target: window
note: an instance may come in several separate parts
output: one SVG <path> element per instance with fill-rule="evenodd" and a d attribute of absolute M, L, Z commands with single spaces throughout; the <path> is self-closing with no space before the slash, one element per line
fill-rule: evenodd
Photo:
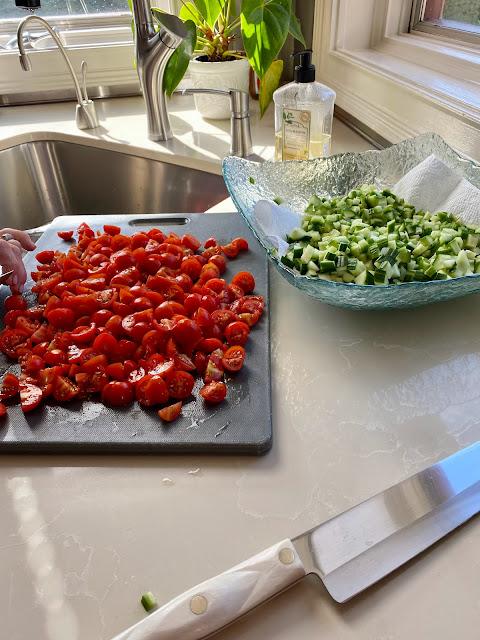
<path fill-rule="evenodd" d="M 421 31 L 442 37 L 449 37 L 463 42 L 480 44 L 480 0 L 417 0 L 413 8 L 411 26 L 412 32 Z"/>
<path fill-rule="evenodd" d="M 125 13 L 129 12 L 128 4 L 127 0 L 44 0 L 41 7 L 35 13 L 43 17 L 54 16 L 77 15 L 86 15 L 104 13 L 117 13 L 121 12 Z M 0 0 L 0 19 L 18 19 L 22 12 L 22 10 L 15 6 L 14 0 Z"/>
<path fill-rule="evenodd" d="M 132 19 L 127 0 L 41 0 L 41 6 L 34 14 L 45 18 L 56 30 L 68 52 L 74 68 L 78 73 L 82 59 L 87 62 L 89 95 L 93 98 L 139 93 L 138 79 L 134 64 L 133 39 L 131 24 Z M 27 74 L 21 70 L 18 62 L 16 33 L 19 22 L 30 13 L 15 6 L 15 0 L 0 0 L 0 105 L 22 104 L 30 102 L 46 102 L 74 97 L 71 79 L 51 37 L 39 23 L 31 22 L 24 33 L 24 41 L 32 62 L 32 70 Z M 168 11 L 174 7 L 173 0 L 152 0 L 152 5 Z"/>
<path fill-rule="evenodd" d="M 346 114 L 352 117 L 356 126 L 363 126 L 390 142 L 396 142 L 416 134 L 433 131 L 440 135 L 452 146 L 468 156 L 480 160 L 480 93 L 478 87 L 480 72 L 480 41 L 473 32 L 478 25 L 462 22 L 462 27 L 475 42 L 460 40 L 451 34 L 426 32 L 426 28 L 445 27 L 427 24 L 434 3 L 439 16 L 430 20 L 445 21 L 444 15 L 466 18 L 466 13 L 460 14 L 460 7 L 480 6 L 480 0 L 424 0 L 420 3 L 408 0 L 315 0 L 315 17 L 313 45 L 319 80 L 332 87 L 337 93 L 336 105 Z M 417 18 L 416 27 L 412 28 L 412 15 Z"/>

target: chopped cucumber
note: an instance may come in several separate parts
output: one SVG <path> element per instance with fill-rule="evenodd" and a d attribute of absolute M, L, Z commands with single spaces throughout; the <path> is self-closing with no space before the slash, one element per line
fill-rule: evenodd
<path fill-rule="evenodd" d="M 373 185 L 364 185 L 343 196 L 331 198 L 315 195 L 310 199 L 300 226 L 293 229 L 286 237 L 290 245 L 288 251 L 281 259 L 282 263 L 303 275 L 360 285 L 381 285 L 454 278 L 480 273 L 480 228 L 465 225 L 447 212 L 432 213 L 416 209 L 387 189 L 377 190 Z"/>

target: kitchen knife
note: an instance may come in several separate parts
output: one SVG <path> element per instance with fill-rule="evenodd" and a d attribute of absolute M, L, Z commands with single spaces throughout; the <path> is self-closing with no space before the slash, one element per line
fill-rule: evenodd
<path fill-rule="evenodd" d="M 480 511 L 480 441 L 293 539 L 286 539 L 227 571 L 198 585 L 163 606 L 149 616 L 117 636 L 112 640 L 200 640 L 221 629 L 258 605 L 274 596 L 308 574 L 315 573 L 320 577 L 331 596 L 338 602 L 344 602 L 378 581 L 437 541 Z"/>

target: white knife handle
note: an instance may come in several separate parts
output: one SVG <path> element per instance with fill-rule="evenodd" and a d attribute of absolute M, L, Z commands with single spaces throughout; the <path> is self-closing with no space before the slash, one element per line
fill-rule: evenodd
<path fill-rule="evenodd" d="M 291 541 L 287 539 L 223 573 L 206 581 L 177 597 L 141 621 L 117 636 L 112 640 L 199 640 L 219 630 L 263 602 L 280 592 L 307 574 L 305 569 Z"/>

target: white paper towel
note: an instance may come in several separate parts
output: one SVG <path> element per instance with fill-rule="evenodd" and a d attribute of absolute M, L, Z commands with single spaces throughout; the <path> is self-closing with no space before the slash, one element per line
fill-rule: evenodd
<path fill-rule="evenodd" d="M 480 227 L 480 190 L 454 171 L 434 155 L 431 155 L 403 176 L 392 188 L 392 192 L 417 208 L 432 212 L 445 211 L 454 215 L 467 224 Z M 300 225 L 302 214 L 277 205 L 271 201 L 261 200 L 255 205 L 253 220 L 257 231 L 266 242 L 278 250 L 279 255 L 284 255 L 288 247 L 285 237 L 292 228 Z"/>

